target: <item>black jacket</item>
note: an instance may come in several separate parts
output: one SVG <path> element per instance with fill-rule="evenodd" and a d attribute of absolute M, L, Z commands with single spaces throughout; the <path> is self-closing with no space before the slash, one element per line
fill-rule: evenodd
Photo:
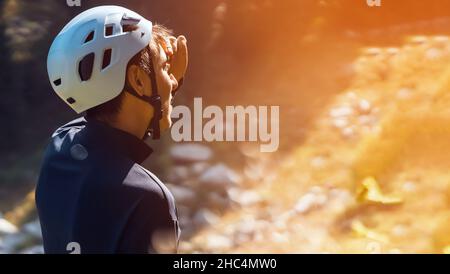
<path fill-rule="evenodd" d="M 36 191 L 36 203 L 43 233 L 44 248 L 46 253 L 69 253 L 71 243 L 79 245 L 81 253 L 139 253 L 176 252 L 180 232 L 174 198 L 170 192 L 158 178 L 139 164 L 153 152 L 143 141 L 128 133 L 111 127 L 98 121 L 79 118 L 61 127 L 53 134 L 52 139 L 46 151 Z M 171 250 L 159 250 L 160 244 L 171 247 Z"/>

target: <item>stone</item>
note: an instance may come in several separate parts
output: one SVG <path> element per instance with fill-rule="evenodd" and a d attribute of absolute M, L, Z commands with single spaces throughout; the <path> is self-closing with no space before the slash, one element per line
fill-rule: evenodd
<path fill-rule="evenodd" d="M 267 175 L 267 171 L 264 164 L 258 163 L 250 163 L 244 167 L 244 174 L 249 180 L 256 181 L 260 181 Z"/>
<path fill-rule="evenodd" d="M 203 173 L 209 166 L 210 165 L 204 162 L 198 162 L 193 164 L 192 164 L 190 168 L 195 175 L 199 175 Z"/>
<path fill-rule="evenodd" d="M 14 225 L 5 219 L 1 218 L 0 219 L 0 235 L 4 235 L 9 234 L 16 233 L 18 232 L 18 228 Z"/>
<path fill-rule="evenodd" d="M 21 254 L 44 254 L 44 247 L 41 245 L 38 245 L 34 246 L 24 249 L 19 253 Z"/>
<path fill-rule="evenodd" d="M 294 207 L 295 212 L 300 213 L 298 214 L 303 214 L 307 213 L 313 209 L 316 208 L 323 206 L 327 201 L 327 196 L 320 188 L 316 187 L 314 187 L 307 193 L 300 198 L 297 202 Z"/>
<path fill-rule="evenodd" d="M 223 164 L 218 164 L 209 168 L 200 176 L 199 181 L 201 184 L 209 189 L 218 190 L 222 190 L 228 187 L 235 186 L 241 182 L 241 177 L 235 172 Z"/>
<path fill-rule="evenodd" d="M 236 228 L 236 232 L 241 234 L 245 234 L 252 235 L 257 229 L 257 221 L 253 218 L 245 218 L 239 222 Z"/>
<path fill-rule="evenodd" d="M 231 248 L 233 246 L 233 242 L 230 238 L 220 235 L 208 235 L 206 239 L 206 246 L 209 250 L 213 250 L 215 251 L 219 250 L 223 250 Z"/>
<path fill-rule="evenodd" d="M 398 54 L 400 51 L 400 49 L 398 48 L 393 47 L 389 47 L 386 51 L 389 55 L 393 56 Z"/>
<path fill-rule="evenodd" d="M 196 193 L 191 189 L 187 187 L 181 186 L 180 185 L 166 184 L 166 185 L 174 196 L 177 203 L 188 206 L 194 206 L 196 203 Z"/>
<path fill-rule="evenodd" d="M 208 147 L 203 145 L 197 144 L 180 144 L 172 147 L 170 151 L 170 155 L 176 163 L 184 163 L 195 162 L 206 161 L 210 159 L 213 155 L 212 150 Z"/>
<path fill-rule="evenodd" d="M 382 52 L 383 51 L 379 48 L 371 47 L 372 48 L 367 48 L 364 50 L 364 54 L 367 56 L 377 56 L 381 54 Z"/>
<path fill-rule="evenodd" d="M 332 123 L 335 128 L 340 129 L 347 127 L 349 124 L 349 123 L 348 119 L 344 117 L 340 117 L 340 118 L 333 119 L 333 121 Z"/>
<path fill-rule="evenodd" d="M 260 194 L 254 191 L 249 190 L 243 191 L 237 188 L 233 188 L 226 192 L 228 192 L 228 194 L 233 202 L 235 202 L 241 206 L 249 206 L 258 203 L 262 201 L 262 198 Z"/>
<path fill-rule="evenodd" d="M 171 171 L 167 177 L 167 179 L 169 182 L 176 183 L 181 183 L 187 180 L 190 176 L 190 171 L 188 167 L 184 166 L 174 166 L 171 170 Z"/>
<path fill-rule="evenodd" d="M 197 225 L 201 226 L 206 225 L 212 225 L 218 222 L 219 221 L 219 217 L 214 213 L 207 209 L 203 208 L 198 211 L 195 214 L 193 218 L 193 222 Z"/>
<path fill-rule="evenodd" d="M 35 220 L 35 221 L 25 224 L 22 229 L 23 231 L 24 232 L 34 237 L 34 238 L 41 239 L 42 237 L 42 233 L 40 224 L 39 220 Z"/>
<path fill-rule="evenodd" d="M 433 39 L 433 41 L 440 43 L 446 43 L 450 41 L 450 38 L 448 36 L 442 35 L 437 35 L 439 36 L 434 36 Z"/>
<path fill-rule="evenodd" d="M 435 60 L 441 58 L 443 54 L 441 50 L 436 48 L 429 48 L 425 53 L 425 57 L 429 60 Z"/>
<path fill-rule="evenodd" d="M 273 231 L 273 227 L 271 223 L 267 221 L 263 220 L 257 220 L 249 216 L 244 217 L 236 226 L 234 230 L 234 236 L 236 242 L 241 243 L 250 241 L 254 240 L 256 236 L 264 231 Z"/>
<path fill-rule="evenodd" d="M 352 126 L 348 127 L 347 127 L 343 129 L 342 129 L 341 133 L 342 137 L 347 138 L 345 139 L 350 139 L 354 137 L 355 137 L 356 131 L 355 133 L 355 128 Z"/>
<path fill-rule="evenodd" d="M 362 99 L 358 102 L 357 109 L 360 115 L 366 115 L 370 113 L 372 109 L 372 105 L 371 104 L 368 100 Z"/>
<path fill-rule="evenodd" d="M 287 233 L 283 233 L 275 232 L 271 234 L 271 240 L 276 243 L 288 243 L 289 241 L 289 237 Z"/>
<path fill-rule="evenodd" d="M 208 194 L 207 201 L 208 205 L 212 208 L 224 209 L 228 207 L 230 205 L 230 201 L 227 196 L 214 192 L 212 192 Z"/>
<path fill-rule="evenodd" d="M 9 253 L 14 253 L 23 248 L 27 246 L 33 241 L 33 237 L 25 233 L 19 232 L 18 233 L 10 234 L 4 237 L 1 243 L 1 248 L 8 252 Z"/>
<path fill-rule="evenodd" d="M 333 118 L 347 117 L 353 115 L 354 113 L 354 109 L 348 106 L 340 106 L 342 107 L 337 107 L 333 108 L 330 112 L 330 116 Z"/>
<path fill-rule="evenodd" d="M 349 191 L 344 189 L 335 188 L 331 190 L 330 190 L 328 194 L 328 198 L 327 205 L 328 210 L 337 213 L 335 214 L 339 214 L 343 212 L 349 207 L 355 204 L 356 203 L 356 199 L 354 197 Z"/>
<path fill-rule="evenodd" d="M 413 44 L 417 45 L 421 45 L 425 44 L 428 40 L 429 39 L 425 36 L 412 36 L 414 37 L 410 38 L 410 42 Z"/>
<path fill-rule="evenodd" d="M 375 116 L 367 115 L 363 115 L 358 117 L 358 121 L 359 125 L 364 126 L 369 126 L 369 127 L 374 125 L 376 121 L 377 120 L 373 117 Z"/>

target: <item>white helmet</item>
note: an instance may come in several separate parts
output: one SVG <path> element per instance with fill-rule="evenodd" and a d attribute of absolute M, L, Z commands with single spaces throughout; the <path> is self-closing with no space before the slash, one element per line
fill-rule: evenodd
<path fill-rule="evenodd" d="M 120 94 L 124 87 L 127 65 L 131 58 L 147 46 L 152 38 L 152 23 L 133 11 L 117 6 L 99 6 L 83 12 L 70 21 L 55 38 L 49 52 L 47 60 L 47 68 L 51 85 L 60 98 L 66 102 L 70 107 L 78 113 L 82 112 L 111 100 Z M 134 31 L 124 32 L 124 26 L 130 26 L 131 24 L 138 28 Z"/>

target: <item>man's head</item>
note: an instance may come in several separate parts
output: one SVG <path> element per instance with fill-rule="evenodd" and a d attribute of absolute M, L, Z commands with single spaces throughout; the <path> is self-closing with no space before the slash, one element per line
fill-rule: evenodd
<path fill-rule="evenodd" d="M 48 55 L 47 66 L 50 80 L 55 91 L 68 105 L 78 113 L 86 111 L 89 117 L 101 120 L 115 127 L 131 133 L 139 137 L 143 137 L 152 121 L 151 127 L 164 130 L 170 127 L 171 98 L 173 91 L 177 89 L 178 81 L 183 78 L 187 65 L 187 52 L 186 39 L 182 36 L 175 38 L 168 29 L 160 25 L 155 25 L 138 14 L 125 8 L 114 6 L 102 6 L 85 11 L 68 23 L 55 39 Z"/>
<path fill-rule="evenodd" d="M 141 128 L 138 124 L 148 125 L 150 120 L 154 114 L 154 110 L 150 105 L 135 97 L 131 92 L 132 90 L 142 96 L 151 96 L 153 90 L 151 78 L 152 69 L 154 71 L 158 92 L 161 97 L 161 101 L 163 117 L 160 122 L 160 127 L 163 131 L 171 126 L 170 116 L 172 108 L 170 103 L 172 99 L 172 91 L 176 90 L 178 86 L 178 81 L 171 72 L 170 58 L 174 55 L 171 49 L 170 41 L 172 36 L 172 32 L 164 26 L 157 24 L 153 26 L 152 35 L 153 38 L 148 46 L 135 55 L 127 64 L 125 83 L 123 90 L 117 97 L 105 103 L 91 109 L 87 110 L 87 116 L 110 123 L 116 123 L 120 121 L 129 120 L 127 123 L 137 124 L 135 126 Z"/>

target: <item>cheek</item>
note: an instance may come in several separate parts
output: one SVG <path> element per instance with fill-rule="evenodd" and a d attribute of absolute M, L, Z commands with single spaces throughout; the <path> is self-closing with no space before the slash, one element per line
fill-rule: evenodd
<path fill-rule="evenodd" d="M 163 114 L 165 119 L 167 120 L 171 120 L 171 114 L 173 110 L 173 106 L 172 108 L 171 104 L 169 104 L 167 109 L 166 112 L 165 110 Z"/>
<path fill-rule="evenodd" d="M 166 103 L 170 103 L 171 87 L 171 80 L 169 75 L 166 74 L 168 73 L 163 72 L 161 79 L 161 81 L 159 84 L 159 92 L 163 100 L 163 104 Z"/>
<path fill-rule="evenodd" d="M 164 130 L 170 128 L 172 124 L 171 115 L 172 110 L 170 106 L 169 109 L 166 111 L 164 111 L 162 121 L 161 119 L 161 124 L 162 130 Z"/>
<path fill-rule="evenodd" d="M 173 106 L 172 108 L 171 104 L 168 104 L 166 109 L 164 110 L 163 111 L 163 119 L 170 120 L 171 118 L 171 114 L 173 110 Z"/>

